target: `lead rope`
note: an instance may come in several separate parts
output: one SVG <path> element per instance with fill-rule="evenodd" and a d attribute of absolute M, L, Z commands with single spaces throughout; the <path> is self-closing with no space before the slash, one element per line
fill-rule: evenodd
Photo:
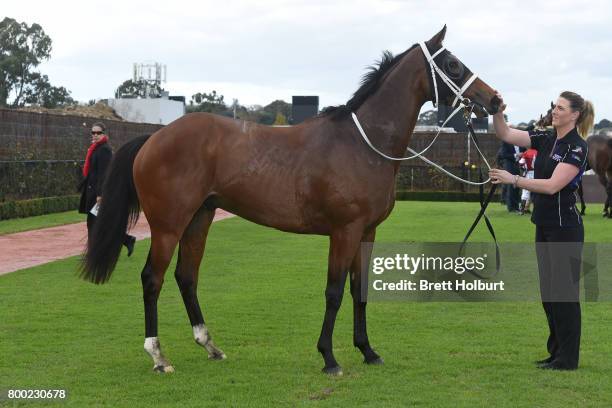
<path fill-rule="evenodd" d="M 420 152 L 416 152 L 413 148 L 407 147 L 408 151 L 413 154 L 413 156 L 396 158 L 385 154 L 375 147 L 367 136 L 354 112 L 352 112 L 351 115 L 354 122 L 362 137 L 371 149 L 381 156 L 389 160 L 400 161 L 410 160 L 418 157 L 419 158 L 452 178 L 469 185 L 483 185 L 489 182 L 492 179 L 488 178 L 486 181 L 480 182 L 474 182 L 463 179 L 446 170 L 440 165 L 423 156 L 423 155 L 434 143 L 438 137 L 442 129 L 440 128 L 432 141 L 425 149 Z M 460 106 L 455 109 L 443 124 L 442 127 L 461 109 L 465 107 Z M 479 154 L 483 159 L 488 169 L 492 169 L 479 148 L 477 146 L 477 150 Z"/>
<path fill-rule="evenodd" d="M 499 247 L 493 227 L 485 212 L 496 191 L 497 185 L 493 183 L 490 190 L 485 199 L 484 192 L 484 187 L 481 183 L 479 186 L 479 199 L 481 208 L 479 213 L 469 229 L 461 244 L 459 251 L 460 256 L 463 252 L 464 248 L 467 241 L 481 219 L 484 217 L 487 227 L 494 241 L 495 247 L 495 260 L 496 268 L 494 273 L 490 276 L 486 277 L 480 274 L 473 269 L 467 269 L 468 272 L 478 278 L 485 280 L 491 279 L 499 273 L 501 268 L 501 256 Z M 480 154 L 479 144 L 471 123 L 467 117 L 466 119 L 466 125 L 468 129 L 470 137 Z M 482 171 L 479 169 L 479 180 L 482 180 Z M 481 156 L 485 161 L 487 167 L 489 166 L 481 152 Z"/>

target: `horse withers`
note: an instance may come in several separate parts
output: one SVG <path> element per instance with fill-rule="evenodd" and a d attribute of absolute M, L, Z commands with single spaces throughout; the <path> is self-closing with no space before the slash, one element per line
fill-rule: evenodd
<path fill-rule="evenodd" d="M 381 364 L 382 360 L 370 345 L 366 328 L 366 303 L 361 297 L 362 260 L 369 265 L 369 254 L 361 254 L 361 243 L 374 242 L 377 226 L 387 218 L 394 206 L 396 177 L 400 164 L 380 157 L 365 144 L 351 118 L 354 112 L 375 146 L 383 152 L 396 156 L 403 155 L 410 141 L 421 106 L 434 98 L 448 104 L 456 100 L 457 89 L 478 106 L 477 114 L 496 113 L 500 102 L 493 89 L 480 79 L 474 80 L 469 70 L 447 50 L 439 53 L 446 31 L 445 27 L 424 44 L 439 70 L 432 78 L 433 69 L 418 43 L 395 57 L 386 52 L 379 64 L 366 75 L 360 87 L 346 105 L 334 108 L 294 127 L 274 128 L 205 113 L 187 114 L 148 137 L 137 138 L 125 144 L 116 154 L 104 187 L 99 217 L 84 259 L 83 277 L 96 283 L 107 282 L 117 262 L 124 232 L 134 222 L 142 207 L 151 228 L 151 248 L 141 275 L 145 310 L 145 349 L 152 357 L 155 371 L 168 372 L 175 370 L 162 353 L 158 337 L 157 302 L 167 268 L 177 245 L 179 249 L 175 277 L 181 292 L 196 342 L 205 348 L 210 359 L 222 359 L 226 356 L 212 341 L 197 299 L 198 275 L 208 233 L 216 208 L 221 208 L 256 223 L 289 232 L 325 235 L 330 237 L 324 319 L 317 347 L 324 360 L 324 373 L 340 375 L 342 371 L 333 354 L 332 335 L 346 280 L 349 275 L 354 315 L 353 342 L 368 364 Z M 441 73 L 455 82 L 455 89 L 440 81 Z"/>

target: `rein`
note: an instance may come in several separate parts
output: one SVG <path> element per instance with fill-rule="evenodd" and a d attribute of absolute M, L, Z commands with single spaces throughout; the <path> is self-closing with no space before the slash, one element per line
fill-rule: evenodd
<path fill-rule="evenodd" d="M 500 272 L 501 260 L 500 250 L 493 227 L 485 212 L 496 191 L 497 185 L 493 183 L 487 196 L 484 195 L 484 183 L 479 184 L 479 200 L 481 208 L 479 213 L 472 224 L 462 242 L 459 250 L 459 254 L 462 253 L 466 243 L 473 231 L 476 227 L 483 216 L 489 232 L 493 239 L 495 246 L 496 257 L 495 258 L 496 268 L 494 273 L 490 276 L 486 277 L 478 273 L 472 269 L 468 269 L 467 271 L 478 278 L 486 280 L 492 278 Z M 466 124 L 471 138 L 482 157 L 482 155 L 473 127 L 468 117 L 466 117 Z M 482 173 L 479 169 L 479 179 L 482 180 Z"/>

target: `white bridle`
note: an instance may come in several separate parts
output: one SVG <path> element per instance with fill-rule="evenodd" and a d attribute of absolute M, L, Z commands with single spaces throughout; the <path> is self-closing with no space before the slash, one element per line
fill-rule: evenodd
<path fill-rule="evenodd" d="M 396 158 L 387 155 L 376 148 L 370 141 L 362 127 L 355 113 L 351 112 L 352 118 L 361 135 L 367 144 L 377 153 L 388 160 L 399 161 L 409 160 L 418 157 L 451 177 L 466 184 L 477 185 L 485 184 L 489 182 L 490 178 L 483 182 L 474 182 L 466 180 L 454 175 L 422 155 L 434 144 L 442 129 L 451 118 L 463 108 L 463 104 L 468 105 L 471 101 L 462 95 L 477 78 L 477 74 L 473 74 L 460 88 L 435 64 L 434 58 L 446 48 L 443 46 L 432 55 L 431 55 L 424 42 L 420 42 L 419 44 L 430 66 L 434 88 L 435 100 L 434 106 L 438 107 L 439 101 L 436 77 L 437 72 L 442 80 L 455 95 L 455 98 L 451 106 L 454 107 L 461 102 L 447 118 L 440 128 L 432 141 L 425 149 L 420 152 L 415 151 L 409 147 L 406 148 L 414 155 L 407 157 Z M 476 147 L 478 152 L 483 159 L 488 169 L 491 169 L 490 165 L 474 141 Z M 468 136 L 473 139 L 471 134 Z"/>
<path fill-rule="evenodd" d="M 436 77 L 435 73 L 437 72 L 441 79 L 456 96 L 451 106 L 454 108 L 458 101 L 464 102 L 463 94 L 478 77 L 476 74 L 472 73 L 472 76 L 466 81 L 462 87 L 457 86 L 437 65 L 433 59 L 446 49 L 443 46 L 431 56 L 430 52 L 424 42 L 420 42 L 419 44 L 430 66 L 434 86 L 435 100 L 434 107 L 438 106 L 439 101 Z"/>

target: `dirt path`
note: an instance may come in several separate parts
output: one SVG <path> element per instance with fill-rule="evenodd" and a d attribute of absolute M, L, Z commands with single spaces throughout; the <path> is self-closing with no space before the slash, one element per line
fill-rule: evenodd
<path fill-rule="evenodd" d="M 86 243 L 87 232 L 86 222 L 73 224 L 5 235 L 0 237 L 0 275 L 62 259 L 82 253 Z M 139 240 L 150 237 L 149 225 L 142 214 L 137 224 L 129 233 Z M 218 209 L 215 215 L 214 221 L 225 219 L 234 215 L 225 211 Z"/>

